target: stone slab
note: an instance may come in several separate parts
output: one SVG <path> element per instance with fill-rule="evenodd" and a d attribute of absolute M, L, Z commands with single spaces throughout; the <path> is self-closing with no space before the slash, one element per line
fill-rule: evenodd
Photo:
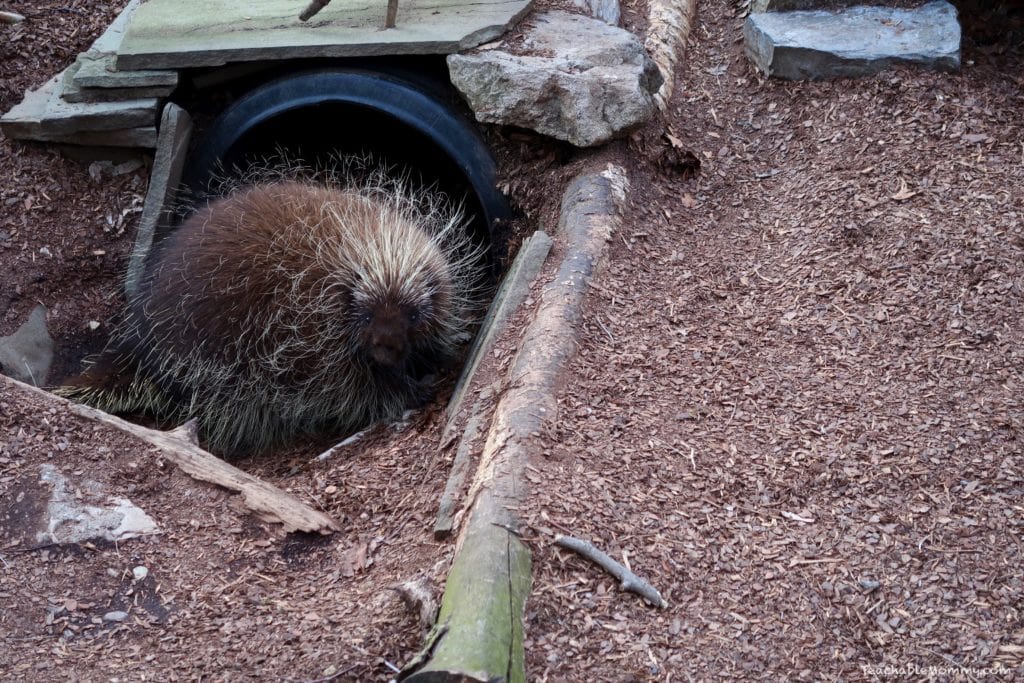
<path fill-rule="evenodd" d="M 837 12 L 823 11 L 773 12 L 749 15 L 743 28 L 747 55 L 761 70 L 772 76 L 790 79 L 817 79 L 869 75 L 899 64 L 912 64 L 940 70 L 955 71 L 960 67 L 960 28 L 955 7 L 944 0 L 938 0 L 914 9 L 898 9 L 882 7 L 854 7 Z"/>
<path fill-rule="evenodd" d="M 68 145 L 83 146 L 101 148 L 122 148 L 153 149 L 157 146 L 158 132 L 156 126 L 150 126 L 106 131 L 83 131 L 71 134 L 43 134 L 29 139 L 37 141 Z M 111 158 L 107 153 L 100 158 Z"/>
<path fill-rule="evenodd" d="M 127 87 L 81 86 L 76 77 L 86 59 L 80 56 L 64 74 L 61 97 L 68 103 L 81 103 L 123 101 L 135 99 L 160 98 L 169 96 L 175 90 L 175 85 L 159 85 L 140 87 L 131 86 Z M 160 73 L 173 73 L 177 81 L 177 72 L 156 72 Z"/>
<path fill-rule="evenodd" d="M 383 30 L 386 1 L 334 0 L 306 23 L 297 19 L 305 3 L 292 0 L 266 0 L 256 3 L 233 0 L 149 0 L 138 7 L 117 52 L 116 65 L 117 70 L 166 69 L 222 65 L 230 62 L 304 58 L 418 54 L 450 54 L 497 38 L 529 9 L 530 0 L 423 0 L 399 2 L 396 28 Z"/>
<path fill-rule="evenodd" d="M 76 60 L 78 67 L 73 75 L 74 85 L 80 88 L 126 88 L 163 86 L 172 88 L 177 85 L 179 77 L 177 71 L 152 71 L 118 72 L 115 67 L 115 57 L 131 18 L 140 4 L 140 0 L 131 0 L 124 9 L 101 36 L 83 53 Z"/>
<path fill-rule="evenodd" d="M 31 313 L 27 321 L 21 325 L 14 334 L 0 338 L 0 372 L 19 381 L 36 386 L 44 386 L 53 359 L 53 341 L 47 330 L 46 320 L 47 310 L 43 305 L 37 305 Z"/>
<path fill-rule="evenodd" d="M 172 102 L 166 105 L 162 115 L 158 143 L 146 196 L 133 250 L 129 262 L 125 283 L 125 292 L 130 299 L 137 291 L 156 232 L 164 223 L 172 210 L 177 191 L 180 183 L 192 130 L 192 119 L 186 111 Z"/>
<path fill-rule="evenodd" d="M 751 12 L 784 11 L 803 11 L 819 9 L 825 9 L 827 4 L 829 9 L 834 9 L 838 6 L 869 5 L 875 5 L 884 4 L 884 0 L 764 0 L 751 0 L 749 7 Z"/>
<path fill-rule="evenodd" d="M 28 93 L 23 100 L 0 119 L 0 129 L 9 137 L 17 139 L 42 140 L 53 140 L 55 136 L 67 136 L 89 131 L 109 131 L 123 129 L 155 126 L 158 108 L 158 99 L 147 99 L 108 103 L 67 103 L 60 97 L 64 75 L 63 71 L 39 88 Z"/>

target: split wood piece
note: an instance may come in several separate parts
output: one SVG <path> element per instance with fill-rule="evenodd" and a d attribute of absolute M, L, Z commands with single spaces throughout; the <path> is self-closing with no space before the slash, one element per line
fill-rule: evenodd
<path fill-rule="evenodd" d="M 596 564 L 620 581 L 620 588 L 625 591 L 635 593 L 651 604 L 663 608 L 667 608 L 668 604 L 654 587 L 589 542 L 581 539 L 559 535 L 555 540 L 556 545 L 571 550 Z"/>
<path fill-rule="evenodd" d="M 62 406 L 72 414 L 112 427 L 157 447 L 174 463 L 193 478 L 222 486 L 241 494 L 245 507 L 264 521 L 282 524 L 286 532 L 301 531 L 325 534 L 340 530 L 340 526 L 330 517 L 309 507 L 294 496 L 227 463 L 195 445 L 194 427 L 188 424 L 171 431 L 159 431 L 143 427 L 91 407 L 75 403 L 0 374 L 0 382 L 17 389 L 43 397 Z"/>
<path fill-rule="evenodd" d="M 125 281 L 125 292 L 130 299 L 137 292 L 154 239 L 155 232 L 166 224 L 171 212 L 184 167 L 187 149 L 191 138 L 192 125 L 191 118 L 185 110 L 173 103 L 167 103 L 162 114 L 157 146 L 148 189 L 138 227 Z"/>
<path fill-rule="evenodd" d="M 399 595 L 407 607 L 417 613 L 421 626 L 428 629 L 432 627 L 436 619 L 438 611 L 438 603 L 437 596 L 439 592 L 438 588 L 430 579 L 422 578 L 412 579 L 390 587 L 399 594 Z"/>
<path fill-rule="evenodd" d="M 7 24 L 14 24 L 19 23 L 25 20 L 24 16 L 14 12 L 6 11 L 0 11 L 0 23 Z"/>
<path fill-rule="evenodd" d="M 469 389 L 472 385 L 482 359 L 489 355 L 496 339 L 505 328 L 508 320 L 518 309 L 521 303 L 525 300 L 551 249 L 552 240 L 545 232 L 538 230 L 525 240 L 519 249 L 513 262 L 497 290 L 468 355 L 468 359 L 446 408 L 448 419 L 441 442 L 447 443 Z"/>
<path fill-rule="evenodd" d="M 657 65 L 664 79 L 662 86 L 654 96 L 655 101 L 660 111 L 665 112 L 673 93 L 676 66 L 682 59 L 695 15 L 696 0 L 651 0 L 648 15 L 648 27 L 645 48 L 648 54 Z"/>
<path fill-rule="evenodd" d="M 577 349 L 582 308 L 590 280 L 603 263 L 607 242 L 620 221 L 625 199 L 626 178 L 622 168 L 610 166 L 603 172 L 577 177 L 563 196 L 560 226 L 567 252 L 555 276 L 543 289 L 538 310 L 526 333 L 505 381 L 506 389 L 498 402 L 469 495 L 468 518 L 461 530 L 436 625 L 421 655 L 398 678 L 412 682 L 504 680 L 513 683 L 525 680 L 523 641 L 523 610 L 531 582 L 531 553 L 516 533 L 520 521 L 515 514 L 527 496 L 524 470 L 531 454 L 541 448 L 537 438 L 556 417 L 558 391 L 565 381 L 565 369 Z"/>
<path fill-rule="evenodd" d="M 473 443 L 481 433 L 486 415 L 484 414 L 490 391 L 487 396 L 482 396 L 475 402 L 465 428 L 458 444 L 444 492 L 441 498 L 434 530 L 434 539 L 441 540 L 450 536 L 455 525 L 455 515 L 459 497 L 469 473 Z"/>

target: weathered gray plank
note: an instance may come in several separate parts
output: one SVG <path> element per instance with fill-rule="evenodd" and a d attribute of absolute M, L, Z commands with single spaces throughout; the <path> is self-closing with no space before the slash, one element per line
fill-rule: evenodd
<path fill-rule="evenodd" d="M 162 69 L 223 65 L 229 62 L 278 59 L 411 54 L 449 54 L 496 38 L 525 13 L 531 0 L 489 0 L 473 2 L 462 0 L 400 0 L 396 28 L 383 30 L 387 3 L 383 0 L 334 0 L 307 23 L 297 19 L 304 3 L 293 0 L 267 0 L 257 3 L 234 0 L 148 0 L 135 11 L 116 56 L 117 70 Z"/>

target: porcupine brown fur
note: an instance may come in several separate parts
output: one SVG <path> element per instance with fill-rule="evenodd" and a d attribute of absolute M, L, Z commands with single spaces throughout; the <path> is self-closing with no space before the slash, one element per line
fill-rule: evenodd
<path fill-rule="evenodd" d="M 195 212 L 161 244 L 136 295 L 107 347 L 86 371 L 64 385 L 59 393 L 113 412 L 146 412 L 172 421 L 196 417 L 210 449 L 227 453 L 264 450 L 303 432 L 351 430 L 394 417 L 424 397 L 419 375 L 451 360 L 465 338 L 480 250 L 471 246 L 458 210 L 391 187 L 345 189 L 289 179 L 243 187 Z"/>

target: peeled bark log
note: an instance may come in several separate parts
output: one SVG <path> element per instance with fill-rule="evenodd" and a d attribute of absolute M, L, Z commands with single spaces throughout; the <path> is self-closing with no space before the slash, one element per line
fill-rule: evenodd
<path fill-rule="evenodd" d="M 576 350 L 583 304 L 590 279 L 602 261 L 608 239 L 619 220 L 625 196 L 625 176 L 621 168 L 610 167 L 602 173 L 580 177 L 570 185 L 563 199 L 560 227 L 568 251 L 552 281 L 544 288 L 539 309 L 525 336 L 506 380 L 506 389 L 497 406 L 469 495 L 469 516 L 462 529 L 433 635 L 417 662 L 403 671 L 404 680 L 418 683 L 444 681 L 525 681 L 523 642 L 523 610 L 532 579 L 529 549 L 519 540 L 517 511 L 526 499 L 525 467 L 532 453 L 539 449 L 538 437 L 557 413 L 557 394 L 564 381 L 564 371 Z"/>

